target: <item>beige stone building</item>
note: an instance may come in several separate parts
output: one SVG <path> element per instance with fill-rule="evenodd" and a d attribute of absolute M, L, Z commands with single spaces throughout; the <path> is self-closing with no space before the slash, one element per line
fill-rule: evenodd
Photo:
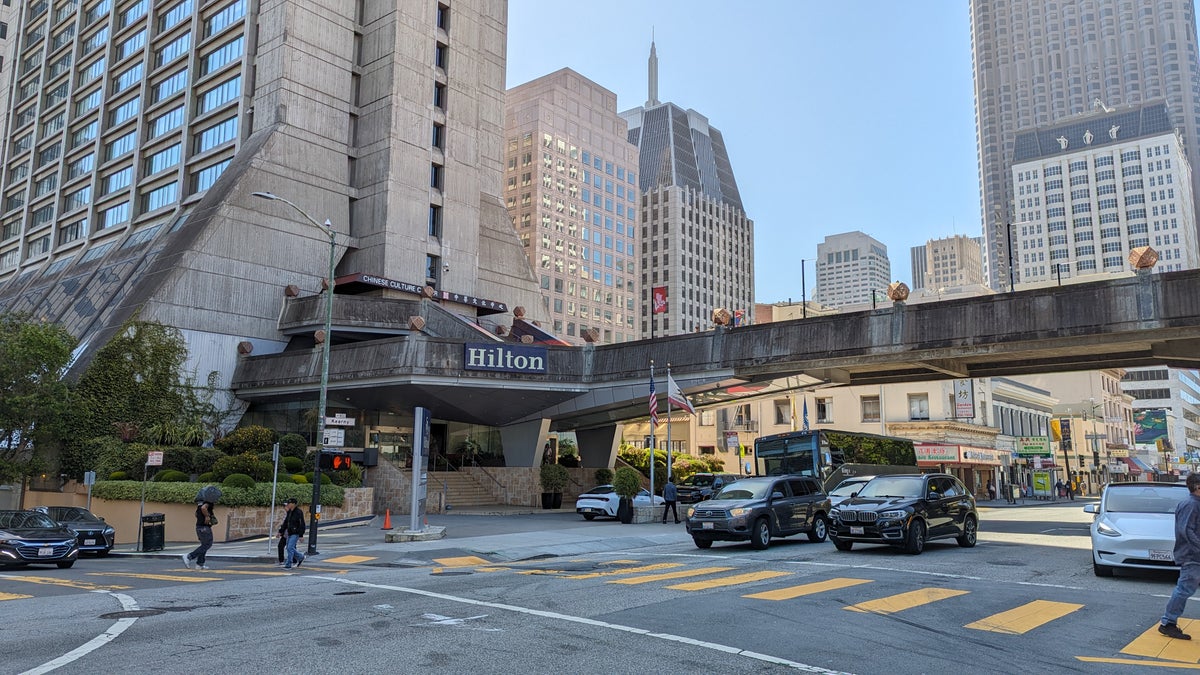
<path fill-rule="evenodd" d="M 563 69 L 508 90 L 505 100 L 504 202 L 540 286 L 551 332 L 572 345 L 587 341 L 620 342 L 637 339 L 637 300 L 640 291 L 636 148 L 628 143 L 626 122 L 617 114 L 616 94 L 570 69 Z"/>

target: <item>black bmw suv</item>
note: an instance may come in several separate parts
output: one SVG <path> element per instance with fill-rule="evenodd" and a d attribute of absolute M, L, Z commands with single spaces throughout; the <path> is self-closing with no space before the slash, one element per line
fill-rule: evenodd
<path fill-rule="evenodd" d="M 928 541 L 945 538 L 955 538 L 960 547 L 970 548 L 976 544 L 979 520 L 974 498 L 956 477 L 946 474 L 903 474 L 878 476 L 864 485 L 855 496 L 832 509 L 830 537 L 839 551 L 850 551 L 856 542 L 886 544 L 898 547 L 911 554 L 920 554 Z"/>

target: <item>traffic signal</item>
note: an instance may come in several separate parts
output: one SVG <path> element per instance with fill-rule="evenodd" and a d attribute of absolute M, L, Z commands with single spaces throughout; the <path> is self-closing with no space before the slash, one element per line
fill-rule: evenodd
<path fill-rule="evenodd" d="M 351 459 L 349 455 L 340 453 L 327 453 L 323 452 L 319 454 L 319 467 L 323 470 L 345 470 L 350 468 L 351 464 Z"/>

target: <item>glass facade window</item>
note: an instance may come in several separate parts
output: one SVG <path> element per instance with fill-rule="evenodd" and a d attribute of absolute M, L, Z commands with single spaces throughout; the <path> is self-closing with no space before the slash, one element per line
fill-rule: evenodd
<path fill-rule="evenodd" d="M 140 111 L 140 96 L 132 99 L 120 105 L 113 111 L 111 124 L 115 126 L 135 117 Z"/>
<path fill-rule="evenodd" d="M 79 189 L 66 194 L 63 200 L 63 207 L 64 211 L 69 211 L 87 206 L 91 201 L 91 186 L 87 185 Z"/>
<path fill-rule="evenodd" d="M 100 227 L 106 229 L 125 223 L 130 220 L 130 206 L 129 202 L 123 202 L 103 210 L 100 215 Z"/>
<path fill-rule="evenodd" d="M 206 190 L 210 188 L 229 165 L 231 160 L 227 159 L 212 166 L 207 167 L 196 172 L 195 177 L 194 190 L 198 192 Z"/>
<path fill-rule="evenodd" d="M 89 173 L 94 170 L 95 158 L 95 153 L 90 153 L 75 160 L 68 165 L 68 180 L 82 176 Z"/>
<path fill-rule="evenodd" d="M 113 89 L 113 94 L 116 94 L 129 88 L 141 82 L 144 75 L 144 64 L 138 63 L 133 66 L 118 74 L 114 80 Z"/>
<path fill-rule="evenodd" d="M 158 116 L 151 120 L 149 124 L 151 139 L 158 137 L 182 126 L 184 121 L 184 106 L 181 105 Z"/>
<path fill-rule="evenodd" d="M 222 31 L 244 17 L 246 12 L 246 0 L 236 0 L 225 6 L 205 22 L 205 37 L 209 37 Z"/>
<path fill-rule="evenodd" d="M 238 75 L 200 94 L 199 114 L 205 114 L 237 98 L 241 91 L 241 76 Z"/>
<path fill-rule="evenodd" d="M 104 180 L 104 194 L 106 195 L 126 188 L 131 184 L 133 173 L 133 167 L 127 167 L 123 169 L 107 176 Z"/>
<path fill-rule="evenodd" d="M 201 74 L 206 75 L 216 71 L 228 64 L 241 58 L 244 51 L 244 39 L 241 35 L 203 56 L 201 60 Z"/>
<path fill-rule="evenodd" d="M 165 31 L 173 27 L 189 17 L 193 10 L 193 4 L 192 0 L 185 0 L 168 9 L 161 16 L 159 23 L 159 31 Z"/>
<path fill-rule="evenodd" d="M 168 63 L 188 53 L 191 45 L 190 37 L 190 33 L 184 33 L 157 51 L 156 56 L 156 65 L 161 66 Z"/>
<path fill-rule="evenodd" d="M 94 33 L 90 35 L 83 41 L 82 48 L 82 54 L 87 55 L 103 47 L 107 44 L 109 37 L 109 32 L 107 26 L 98 30 Z"/>
<path fill-rule="evenodd" d="M 148 0 L 139 0 L 122 12 L 120 16 L 119 26 L 123 28 L 131 25 L 146 14 L 148 10 L 149 4 Z"/>
<path fill-rule="evenodd" d="M 201 153 L 221 145 L 236 140 L 238 128 L 238 119 L 234 117 L 220 122 L 199 132 L 196 136 L 196 152 Z"/>
<path fill-rule="evenodd" d="M 138 53 L 145 47 L 146 41 L 146 30 L 143 29 L 120 43 L 117 49 L 117 60 L 121 60 Z"/>
<path fill-rule="evenodd" d="M 137 141 L 137 132 L 133 131 L 118 138 L 109 143 L 106 148 L 106 160 L 110 160 L 133 151 Z"/>
<path fill-rule="evenodd" d="M 75 109 L 76 116 L 81 116 L 87 112 L 94 109 L 99 106 L 103 98 L 103 93 L 100 88 L 90 92 L 76 102 Z"/>
<path fill-rule="evenodd" d="M 168 147 L 149 156 L 146 161 L 146 174 L 151 175 L 176 166 L 180 163 L 182 146 L 180 142 Z"/>
<path fill-rule="evenodd" d="M 163 101 L 186 87 L 188 79 L 187 70 L 182 70 L 170 76 L 166 79 L 154 86 L 154 102 Z"/>
<path fill-rule="evenodd" d="M 143 211 L 151 211 L 171 205 L 177 201 L 178 197 L 178 182 L 172 182 L 154 189 L 143 195 L 142 200 L 143 200 L 142 207 Z"/>

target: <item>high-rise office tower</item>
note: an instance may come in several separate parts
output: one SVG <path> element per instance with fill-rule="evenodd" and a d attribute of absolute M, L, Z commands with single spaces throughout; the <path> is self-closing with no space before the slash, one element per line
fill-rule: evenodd
<path fill-rule="evenodd" d="M 637 151 L 628 141 L 626 123 L 618 116 L 616 94 L 567 68 L 510 89 L 505 97 L 505 205 L 545 297 L 554 335 L 575 344 L 590 340 L 620 342 L 638 338 L 637 313 L 639 279 Z"/>
<path fill-rule="evenodd" d="M 877 240 L 859 231 L 826 236 L 817 248 L 816 265 L 816 282 L 813 294 L 814 300 L 822 305 L 838 307 L 883 301 L 887 302 L 886 290 L 890 282 L 890 265 L 886 246 Z"/>
<path fill-rule="evenodd" d="M 263 355 L 312 338 L 313 325 L 281 325 L 285 295 L 318 293 L 330 266 L 331 244 L 324 220 L 334 229 L 337 292 L 401 298 L 431 295 L 446 308 L 484 323 L 502 306 L 525 306 L 528 319 L 542 319 L 540 294 L 501 200 L 506 3 L 483 0 L 408 0 L 398 3 L 287 2 L 283 0 L 57 0 L 20 4 L 18 25 L 10 29 L 2 76 L 13 84 L 0 177 L 0 308 L 63 322 L 91 351 L 134 314 L 181 329 L 200 374 L 233 371 L 241 341 Z M 354 333 L 334 327 L 333 343 L 350 339 Z M 253 195 L 266 192 L 291 202 L 299 208 Z"/>
<path fill-rule="evenodd" d="M 649 94 L 646 104 L 621 113 L 629 128 L 629 140 L 638 147 L 640 172 L 641 277 L 641 338 L 690 332 L 711 328 L 713 309 L 724 308 L 733 313 L 742 312 L 746 321 L 753 320 L 753 223 L 745 214 L 722 134 L 700 113 L 658 100 L 658 67 L 656 51 L 652 43 L 648 66 Z"/>
<path fill-rule="evenodd" d="M 1012 172 L 1018 203 L 1012 228 L 1016 283 L 1048 281 L 1100 273 L 1128 272 L 1130 251 L 1138 247 L 1151 245 L 1160 256 L 1155 271 L 1190 269 L 1200 266 L 1191 189 L 1192 173 L 1181 141 L 1170 121 L 1166 105 L 1160 102 L 1075 117 L 1063 123 L 1018 133 Z"/>
<path fill-rule="evenodd" d="M 932 288 L 953 287 L 983 284 L 982 250 L 978 239 L 960 234 L 948 237 L 929 240 L 925 246 L 926 259 L 923 265 L 925 274 L 924 287 Z"/>
<path fill-rule="evenodd" d="M 1007 225 L 1016 215 L 1020 198 L 1013 189 L 1011 167 L 1017 130 L 1061 123 L 1068 117 L 1093 110 L 1112 109 L 1160 100 L 1166 101 L 1172 127 L 1180 129 L 1189 161 L 1195 164 L 1200 153 L 1200 69 L 1197 59 L 1196 24 L 1192 0 L 1157 0 L 1151 3 L 1122 0 L 971 0 L 971 17 L 978 147 L 988 284 L 997 289 L 1009 287 Z M 1193 201 L 1200 194 L 1193 174 Z"/>
<path fill-rule="evenodd" d="M 913 291 L 917 291 L 924 288 L 928 271 L 926 245 L 910 247 L 911 280 L 910 286 Z"/>

